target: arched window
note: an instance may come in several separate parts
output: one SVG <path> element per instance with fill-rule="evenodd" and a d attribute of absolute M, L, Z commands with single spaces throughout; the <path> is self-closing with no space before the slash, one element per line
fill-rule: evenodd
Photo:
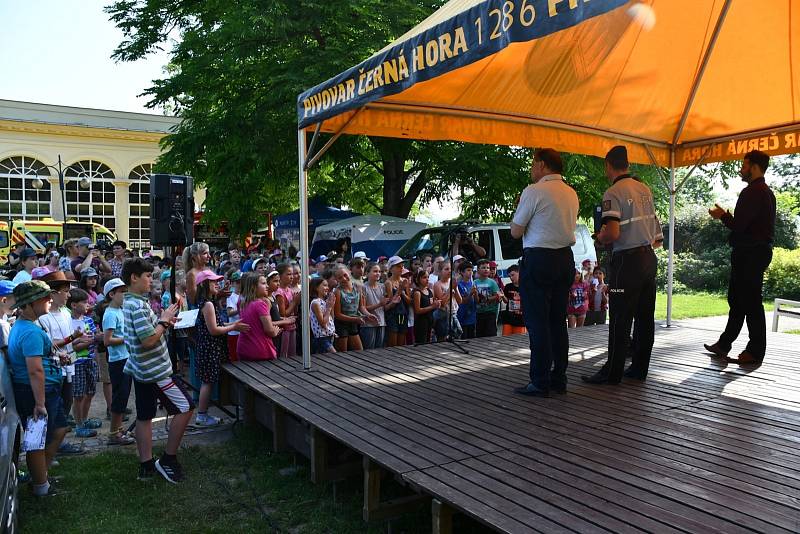
<path fill-rule="evenodd" d="M 100 224 L 113 231 L 116 229 L 115 214 L 115 187 L 112 181 L 114 179 L 113 172 L 106 164 L 92 160 L 84 160 L 73 163 L 65 169 L 64 174 L 68 181 L 65 186 L 66 193 L 67 217 L 82 222 L 92 222 Z"/>
<path fill-rule="evenodd" d="M 129 187 L 129 248 L 145 249 L 150 247 L 150 218 L 149 195 L 150 175 L 152 171 L 152 164 L 144 164 L 136 167 L 130 172 L 129 177 L 131 183 Z"/>
<path fill-rule="evenodd" d="M 14 156 L 0 161 L 0 219 L 36 219 L 50 216 L 51 187 L 47 179 L 50 175 L 48 169 L 38 160 L 24 156 Z"/>

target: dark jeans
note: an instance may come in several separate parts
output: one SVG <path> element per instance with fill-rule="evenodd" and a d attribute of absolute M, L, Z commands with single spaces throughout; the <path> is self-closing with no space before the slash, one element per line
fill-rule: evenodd
<path fill-rule="evenodd" d="M 476 331 L 475 336 L 479 338 L 497 336 L 497 314 L 493 312 L 491 313 L 476 313 Z"/>
<path fill-rule="evenodd" d="M 745 350 L 759 360 L 763 360 L 766 349 L 766 324 L 762 299 L 762 290 L 764 274 L 772 259 L 772 248 L 766 244 L 761 246 L 737 247 L 731 251 L 731 271 L 728 290 L 728 301 L 730 308 L 727 325 L 718 342 L 718 346 L 724 351 L 730 351 L 732 344 L 739 335 L 745 319 L 748 327 L 749 341 Z"/>
<path fill-rule="evenodd" d="M 631 329 L 634 318 L 636 326 L 634 349 L 631 366 L 633 371 L 643 377 L 647 374 L 654 341 L 654 315 L 656 292 L 656 278 L 657 262 L 653 249 L 647 248 L 631 253 L 617 253 L 612 256 L 611 271 L 609 282 L 609 335 L 608 358 L 601 371 L 612 381 L 618 381 L 622 378 L 626 359 L 631 343 Z"/>
<path fill-rule="evenodd" d="M 529 335 L 531 352 L 530 381 L 536 387 L 547 391 L 551 387 L 566 387 L 566 372 L 568 357 L 569 341 L 566 320 L 569 290 L 574 278 L 575 267 L 571 247 L 560 249 L 525 248 L 520 268 L 520 292 L 524 320 Z"/>
<path fill-rule="evenodd" d="M 463 332 L 462 339 L 471 339 L 476 337 L 476 324 L 472 324 L 470 325 L 462 325 Z"/>

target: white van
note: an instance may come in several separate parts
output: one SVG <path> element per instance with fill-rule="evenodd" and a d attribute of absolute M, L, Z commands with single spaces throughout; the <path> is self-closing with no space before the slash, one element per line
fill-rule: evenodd
<path fill-rule="evenodd" d="M 506 279 L 508 266 L 518 263 L 523 251 L 522 240 L 512 238 L 509 224 L 486 224 L 466 223 L 458 225 L 451 225 L 428 228 L 417 233 L 398 250 L 397 255 L 407 259 L 427 253 L 434 256 L 441 255 L 447 257 L 456 234 L 465 231 L 474 243 L 486 250 L 486 258 L 495 261 L 498 265 L 498 274 Z M 576 242 L 572 247 L 576 268 L 580 268 L 583 261 L 589 258 L 595 265 L 597 260 L 596 251 L 588 228 L 582 224 L 578 224 L 575 231 Z"/>

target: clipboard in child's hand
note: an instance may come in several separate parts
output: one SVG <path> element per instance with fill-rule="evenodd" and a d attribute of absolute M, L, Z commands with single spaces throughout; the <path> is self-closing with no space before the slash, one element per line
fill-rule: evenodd
<path fill-rule="evenodd" d="M 45 449 L 45 444 L 47 428 L 47 417 L 34 418 L 33 416 L 29 416 L 27 420 L 21 448 L 22 452 L 29 452 L 43 450 Z"/>

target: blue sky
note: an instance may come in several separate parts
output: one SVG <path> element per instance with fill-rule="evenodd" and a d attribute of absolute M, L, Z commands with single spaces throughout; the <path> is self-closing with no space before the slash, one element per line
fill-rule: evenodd
<path fill-rule="evenodd" d="M 145 109 L 146 98 L 136 97 L 150 85 L 152 79 L 161 77 L 163 67 L 167 61 L 167 54 L 160 53 L 134 63 L 115 63 L 110 57 L 114 48 L 122 39 L 122 35 L 108 19 L 102 8 L 112 0 L 0 0 L 0 71 L 2 78 L 0 85 L 0 99 L 19 100 L 23 101 L 138 112 L 155 113 L 160 111 Z"/>

